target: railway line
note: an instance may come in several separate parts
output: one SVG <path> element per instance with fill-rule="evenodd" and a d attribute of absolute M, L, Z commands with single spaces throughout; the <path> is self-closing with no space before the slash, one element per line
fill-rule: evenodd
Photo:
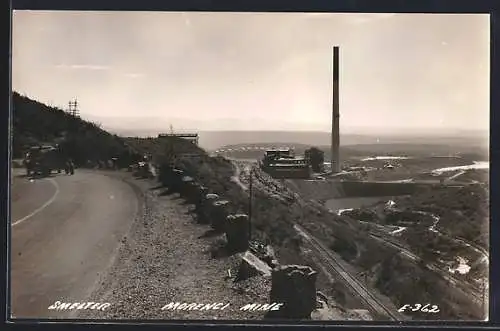
<path fill-rule="evenodd" d="M 338 275 L 343 283 L 366 304 L 367 308 L 374 313 L 381 316 L 385 316 L 391 320 L 397 321 L 408 320 L 408 317 L 398 312 L 396 308 L 388 307 L 370 290 L 348 271 L 341 261 L 319 240 L 298 225 L 294 224 L 295 229 L 310 245 L 314 250 L 315 255 L 322 263 L 330 273 Z M 271 188 L 267 185 L 268 183 L 261 181 L 265 180 L 265 176 L 256 170 L 255 180 L 259 183 L 257 187 L 264 190 L 267 193 L 271 193 L 275 194 L 279 192 L 284 193 L 290 193 L 281 188 L 276 186 Z M 244 190 L 247 191 L 248 186 L 240 180 L 242 179 L 245 181 L 249 179 L 248 171 L 241 171 L 241 164 L 235 163 L 235 174 L 232 179 Z M 286 198 L 292 198 L 291 195 Z"/>
<path fill-rule="evenodd" d="M 297 231 L 310 245 L 313 248 L 316 255 L 330 271 L 340 276 L 344 283 L 350 288 L 353 293 L 358 295 L 372 312 L 381 315 L 385 316 L 392 320 L 397 321 L 409 320 L 410 318 L 398 312 L 396 308 L 389 308 L 381 302 L 373 292 L 366 288 L 355 276 L 351 275 L 343 264 L 321 241 L 317 239 L 300 226 L 295 223 L 294 227 Z"/>
<path fill-rule="evenodd" d="M 327 270 L 340 276 L 344 283 L 356 294 L 362 299 L 372 312 L 386 316 L 393 320 L 403 320 L 409 318 L 395 310 L 387 307 L 376 297 L 373 292 L 368 289 L 354 276 L 349 273 L 338 258 L 316 238 L 307 232 L 298 225 L 295 225 L 296 230 L 306 239 L 314 250 L 315 254 L 327 268 Z M 453 286 L 459 294 L 470 298 L 480 305 L 484 305 L 486 292 L 452 275 L 448 275 L 443 273 L 439 266 L 432 264 L 426 264 L 426 267 L 449 285 Z M 286 187 L 269 178 L 259 170 L 253 171 L 254 187 L 270 195 L 279 196 L 285 199 L 295 199 L 300 198 Z M 400 251 L 401 255 L 415 263 L 421 262 L 421 258 L 406 248 L 406 247 L 375 231 L 370 231 L 369 235 L 370 237 L 394 248 Z M 250 164 L 246 162 L 237 162 L 233 160 L 236 171 L 235 178 L 245 190 L 249 179 L 248 167 Z"/>
<path fill-rule="evenodd" d="M 429 270 L 433 271 L 436 275 L 454 287 L 465 295 L 472 297 L 477 303 L 481 304 L 484 300 L 484 294 L 478 289 L 472 286 L 472 285 L 454 277 L 453 276 L 444 274 L 437 265 L 430 263 L 425 265 Z M 400 251 L 401 255 L 415 262 L 421 261 L 420 257 L 413 253 L 404 246 L 392 240 L 389 240 L 383 236 L 372 231 L 370 233 L 370 237 L 394 248 Z"/>

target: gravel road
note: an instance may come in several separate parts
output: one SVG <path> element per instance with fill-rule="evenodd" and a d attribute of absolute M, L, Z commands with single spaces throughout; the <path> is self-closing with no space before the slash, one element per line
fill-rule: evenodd
<path fill-rule="evenodd" d="M 227 270 L 231 269 L 233 278 L 236 273 L 238 261 L 237 256 L 217 258 L 211 258 L 210 247 L 221 238 L 204 236 L 209 230 L 208 226 L 197 224 L 190 212 L 191 206 L 187 205 L 175 195 L 167 196 L 162 194 L 163 190 L 150 180 L 127 179 L 137 192 L 141 192 L 140 212 L 127 235 L 123 237 L 118 255 L 106 278 L 92 295 L 88 301 L 110 302 L 111 306 L 106 311 L 80 310 L 78 318 L 136 319 L 262 319 L 263 312 L 241 312 L 240 307 L 249 303 L 269 303 L 270 280 L 259 277 L 236 283 L 227 277 Z M 230 303 L 224 310 L 190 310 L 161 310 L 162 307 L 170 302 L 191 303 Z"/>

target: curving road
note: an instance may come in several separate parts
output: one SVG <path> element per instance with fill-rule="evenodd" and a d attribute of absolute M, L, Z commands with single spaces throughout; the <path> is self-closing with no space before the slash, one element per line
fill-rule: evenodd
<path fill-rule="evenodd" d="M 46 309 L 56 301 L 69 302 L 103 302 L 98 298 L 90 298 L 91 294 L 101 282 L 101 278 L 113 261 L 121 240 L 126 234 L 137 214 L 139 203 L 136 191 L 128 184 L 121 179 L 119 174 L 109 174 L 83 170 L 78 171 L 72 176 L 54 174 L 49 178 L 31 181 L 13 174 L 11 202 L 11 318 L 74 318 L 76 311 L 60 311 Z"/>

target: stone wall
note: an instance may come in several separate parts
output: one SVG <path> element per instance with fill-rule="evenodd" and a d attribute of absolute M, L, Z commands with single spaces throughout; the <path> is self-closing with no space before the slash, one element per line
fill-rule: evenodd
<path fill-rule="evenodd" d="M 227 251 L 231 253 L 242 252 L 242 261 L 238 275 L 244 278 L 259 274 L 272 277 L 272 288 L 270 294 L 270 303 L 284 303 L 280 310 L 269 312 L 268 317 L 295 319 L 309 319 L 317 304 L 316 289 L 317 272 L 308 266 L 288 265 L 280 267 L 271 246 L 264 246 L 257 252 L 260 257 L 250 252 L 256 250 L 250 247 L 249 215 L 236 213 L 230 201 L 210 192 L 209 188 L 203 186 L 193 178 L 186 176 L 182 170 L 161 166 L 159 173 L 159 180 L 173 192 L 177 192 L 187 201 L 195 205 L 199 223 L 210 224 L 214 230 L 225 234 Z"/>

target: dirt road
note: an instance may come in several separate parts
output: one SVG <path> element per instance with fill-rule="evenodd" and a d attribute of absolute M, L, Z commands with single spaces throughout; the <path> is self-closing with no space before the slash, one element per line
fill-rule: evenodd
<path fill-rule="evenodd" d="M 54 174 L 49 178 L 31 181 L 13 174 L 11 217 L 11 314 L 12 318 L 69 318 L 74 316 L 74 311 L 60 311 L 47 309 L 56 301 L 69 302 L 86 302 L 91 294 L 100 283 L 107 269 L 112 263 L 120 242 L 130 227 L 139 209 L 139 201 L 136 193 L 131 186 L 116 176 L 109 176 L 104 173 L 81 170 L 72 176 Z M 96 303 L 100 298 L 92 298 Z"/>

